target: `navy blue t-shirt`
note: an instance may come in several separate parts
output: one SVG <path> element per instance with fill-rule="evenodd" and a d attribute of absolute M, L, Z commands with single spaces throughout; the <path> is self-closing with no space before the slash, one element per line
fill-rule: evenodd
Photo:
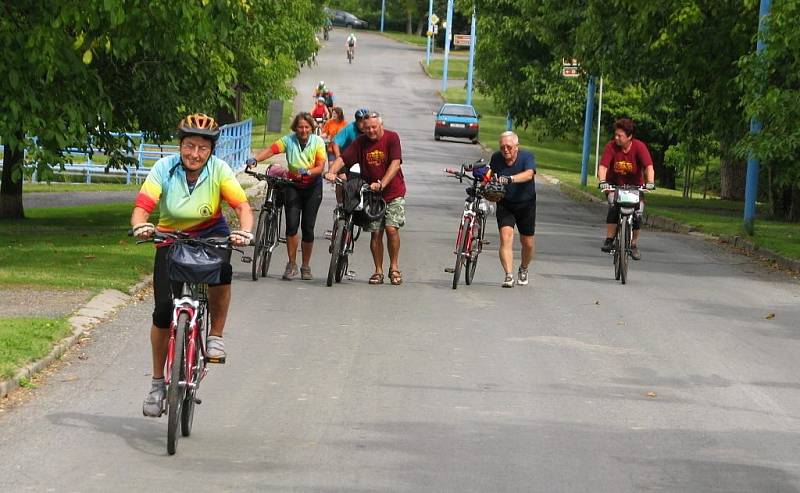
<path fill-rule="evenodd" d="M 494 175 L 501 176 L 508 176 L 517 174 L 527 170 L 534 170 L 535 175 L 536 165 L 534 155 L 530 152 L 526 150 L 519 150 L 515 161 L 511 166 L 507 165 L 500 151 L 495 152 L 491 157 L 490 166 Z M 533 179 L 523 183 L 511 183 L 507 185 L 506 192 L 504 200 L 508 202 L 524 202 L 536 199 L 535 183 Z"/>

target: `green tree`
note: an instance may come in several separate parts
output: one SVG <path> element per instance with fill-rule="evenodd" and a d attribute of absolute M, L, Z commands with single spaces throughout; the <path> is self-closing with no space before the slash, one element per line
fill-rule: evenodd
<path fill-rule="evenodd" d="M 3 94 L 0 103 L 0 130 L 5 156 L 0 197 L 0 218 L 22 218 L 22 179 L 26 165 L 43 169 L 67 162 L 66 148 L 101 149 L 110 156 L 112 166 L 131 164 L 129 144 L 112 133 L 142 130 L 154 139 L 167 139 L 182 115 L 191 111 L 212 112 L 215 108 L 229 105 L 237 83 L 248 85 L 252 99 L 263 102 L 271 94 L 289 91 L 287 83 L 299 70 L 298 59 L 304 59 L 313 50 L 313 33 L 322 23 L 321 2 L 307 0 L 202 0 L 194 2 L 126 0 L 21 0 L 0 5 L 0 46 L 5 54 L 0 59 Z"/>

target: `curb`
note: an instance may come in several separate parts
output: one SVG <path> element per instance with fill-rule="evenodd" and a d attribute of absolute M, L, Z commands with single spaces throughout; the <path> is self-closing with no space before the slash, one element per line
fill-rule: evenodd
<path fill-rule="evenodd" d="M 738 250 L 743 250 L 743 253 L 771 262 L 779 267 L 800 274 L 800 260 L 792 259 L 757 245 L 752 241 L 737 235 L 713 235 L 697 231 L 692 227 L 667 217 L 648 214 L 644 212 L 644 224 L 655 229 L 696 236 L 728 246 Z M 566 184 L 554 177 L 542 174 L 537 174 L 552 184 L 558 186 L 561 191 L 569 196 L 580 200 L 603 204 L 605 201 L 583 190 L 578 189 L 571 185 Z"/>
<path fill-rule="evenodd" d="M 130 287 L 129 295 L 113 289 L 104 290 L 95 296 L 73 314 L 69 319 L 72 329 L 72 333 L 55 344 L 50 353 L 38 360 L 30 363 L 19 370 L 12 378 L 0 380 L 0 398 L 4 398 L 12 391 L 20 387 L 21 382 L 29 379 L 61 357 L 67 350 L 78 342 L 83 335 L 88 333 L 91 329 L 101 322 L 106 320 L 120 308 L 128 303 L 136 294 L 150 285 L 151 279 L 147 278 Z"/>

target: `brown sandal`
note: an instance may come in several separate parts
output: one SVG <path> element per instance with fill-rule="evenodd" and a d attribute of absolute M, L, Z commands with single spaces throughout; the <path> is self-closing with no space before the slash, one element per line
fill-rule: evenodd
<path fill-rule="evenodd" d="M 402 272 L 398 270 L 390 270 L 389 273 L 389 278 L 392 285 L 398 285 L 402 284 L 403 280 L 402 276 Z"/>
<path fill-rule="evenodd" d="M 374 273 L 369 279 L 368 283 L 372 285 L 383 284 L 384 282 L 384 275 L 381 273 Z"/>

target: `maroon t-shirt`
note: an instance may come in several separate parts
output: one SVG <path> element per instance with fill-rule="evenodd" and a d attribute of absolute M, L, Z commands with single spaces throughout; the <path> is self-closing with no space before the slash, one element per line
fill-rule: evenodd
<path fill-rule="evenodd" d="M 391 162 L 397 159 L 402 163 L 401 145 L 398 134 L 392 131 L 384 130 L 383 136 L 375 141 L 370 140 L 366 134 L 359 135 L 343 152 L 341 156 L 345 164 L 349 167 L 356 163 L 360 164 L 361 175 L 368 184 L 383 178 Z M 382 196 L 387 203 L 396 198 L 405 196 L 406 188 L 402 169 L 401 168 L 389 183 L 383 183 L 383 188 Z"/>
<path fill-rule="evenodd" d="M 644 184 L 644 172 L 647 167 L 653 165 L 652 159 L 646 145 L 641 141 L 633 139 L 630 148 L 626 154 L 612 139 L 605 147 L 599 165 L 608 168 L 606 179 L 607 183 L 618 185 L 638 185 L 640 186 Z"/>

